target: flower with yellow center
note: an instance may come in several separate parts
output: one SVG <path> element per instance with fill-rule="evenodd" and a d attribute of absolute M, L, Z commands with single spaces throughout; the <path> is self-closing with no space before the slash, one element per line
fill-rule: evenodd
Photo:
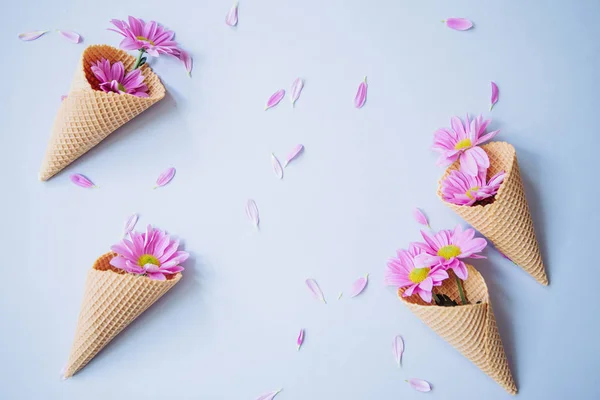
<path fill-rule="evenodd" d="M 474 198 L 472 193 L 480 190 L 480 188 L 479 186 L 475 186 L 466 191 L 465 195 L 469 198 L 471 199 L 475 199 Z"/>
<path fill-rule="evenodd" d="M 470 138 L 466 138 L 457 142 L 455 146 L 454 147 L 455 150 L 461 150 L 472 147 L 472 143 Z"/>
<path fill-rule="evenodd" d="M 141 256 L 140 256 L 137 263 L 139 266 L 143 267 L 148 264 L 152 264 L 157 266 L 161 265 L 159 260 L 154 256 L 149 254 L 145 254 Z"/>
<path fill-rule="evenodd" d="M 420 283 L 425 280 L 428 276 L 431 269 L 432 268 L 426 267 L 422 267 L 424 268 L 415 268 L 410 272 L 408 277 L 410 281 L 416 284 Z"/>
<path fill-rule="evenodd" d="M 443 257 L 445 260 L 449 260 L 460 255 L 461 254 L 461 250 L 458 246 L 454 245 L 447 245 L 442 247 L 437 251 L 437 255 Z"/>

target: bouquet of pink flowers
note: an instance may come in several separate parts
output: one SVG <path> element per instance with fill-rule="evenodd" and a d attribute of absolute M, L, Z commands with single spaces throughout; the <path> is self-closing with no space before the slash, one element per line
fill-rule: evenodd
<path fill-rule="evenodd" d="M 78 66 L 69 92 L 62 102 L 55 120 L 50 140 L 40 172 L 40 179 L 46 181 L 96 145 L 117 129 L 162 99 L 165 94 L 165 89 L 160 80 L 147 64 L 146 54 L 156 57 L 162 54 L 170 55 L 181 59 L 189 73 L 191 69 L 191 59 L 188 53 L 180 49 L 174 40 L 174 32 L 168 30 L 153 21 L 146 23 L 140 19 L 129 17 L 129 23 L 117 20 L 110 21 L 118 28 L 114 31 L 124 36 L 120 46 L 123 51 L 107 45 L 92 45 L 85 49 Z M 138 57 L 129 56 L 124 50 L 138 50 Z"/>
<path fill-rule="evenodd" d="M 162 296 L 180 281 L 184 268 L 180 265 L 189 257 L 189 253 L 179 250 L 179 241 L 171 239 L 167 233 L 148 226 L 146 233 L 130 232 L 128 238 L 111 247 L 111 251 L 98 258 L 89 272 L 75 336 L 68 361 L 63 371 L 64 378 L 71 377 L 91 361 L 111 340 Z"/>
<path fill-rule="evenodd" d="M 397 250 L 397 256 L 389 260 L 385 276 L 386 284 L 397 288 L 400 299 L 426 324 L 504 388 L 511 394 L 516 394 L 517 389 L 510 370 L 496 324 L 484 278 L 472 266 L 465 263 L 466 259 L 486 258 L 478 254 L 488 245 L 484 238 L 476 238 L 474 229 L 463 229 L 459 225 L 453 230 L 442 230 L 432 235 L 422 231 L 423 242 L 410 243 L 408 250 Z"/>
<path fill-rule="evenodd" d="M 457 117 L 451 118 L 451 128 L 442 128 L 435 132 L 433 149 L 441 154 L 438 164 L 447 167 L 444 175 L 439 182 L 438 195 L 446 204 L 476 229 L 489 239 L 500 252 L 531 275 L 539 282 L 546 286 L 548 282 L 521 178 L 515 150 L 513 146 L 504 142 L 483 143 L 493 138 L 499 131 L 485 133 L 490 120 L 485 120 L 480 116 L 472 120 L 467 115 L 465 123 Z"/>

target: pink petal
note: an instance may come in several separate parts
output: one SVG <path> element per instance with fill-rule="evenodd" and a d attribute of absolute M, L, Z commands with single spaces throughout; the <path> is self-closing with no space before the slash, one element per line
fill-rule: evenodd
<path fill-rule="evenodd" d="M 132 214 L 127 220 L 124 226 L 124 234 L 127 234 L 133 230 L 138 220 L 138 215 L 136 214 Z"/>
<path fill-rule="evenodd" d="M 191 57 L 189 53 L 181 49 L 178 58 L 182 61 L 187 72 L 190 77 L 191 75 L 191 71 L 193 67 L 193 62 Z"/>
<path fill-rule="evenodd" d="M 316 281 L 313 279 L 307 279 L 305 282 L 309 289 L 312 293 L 315 298 L 325 303 L 326 305 L 326 301 L 324 297 L 323 293 L 320 288 Z"/>
<path fill-rule="evenodd" d="M 284 178 L 283 177 L 283 169 L 279 161 L 276 156 L 272 153 L 271 156 L 271 161 L 274 173 L 280 179 Z"/>
<path fill-rule="evenodd" d="M 473 23 L 469 20 L 464 18 L 448 18 L 445 22 L 448 27 L 455 30 L 463 31 L 471 29 L 473 27 Z"/>
<path fill-rule="evenodd" d="M 279 390 L 271 392 L 266 393 L 258 397 L 256 400 L 273 400 L 277 394 L 281 392 L 282 390 L 283 389 L 279 389 Z"/>
<path fill-rule="evenodd" d="M 58 30 L 58 33 L 71 42 L 77 44 L 81 42 L 81 36 L 75 32 L 71 31 L 64 31 Z"/>
<path fill-rule="evenodd" d="M 290 162 L 296 158 L 303 152 L 304 148 L 305 147 L 301 144 L 297 144 L 287 156 L 283 166 L 285 169 Z"/>
<path fill-rule="evenodd" d="M 281 89 L 274 93 L 268 100 L 265 109 L 265 111 L 275 106 L 284 98 L 285 94 L 285 90 Z"/>
<path fill-rule="evenodd" d="M 81 187 L 86 188 L 92 188 L 96 187 L 88 178 L 80 174 L 73 174 L 68 178 L 75 184 Z"/>
<path fill-rule="evenodd" d="M 18 38 L 23 41 L 32 41 L 37 39 L 49 31 L 46 30 L 44 31 L 33 31 L 22 33 L 18 35 Z"/>
<path fill-rule="evenodd" d="M 364 81 L 360 83 L 354 100 L 355 107 L 359 109 L 363 107 L 366 101 L 367 91 L 367 78 L 365 75 Z"/>
<path fill-rule="evenodd" d="M 175 168 L 171 167 L 162 172 L 157 179 L 155 188 L 164 186 L 167 184 L 174 178 L 176 170 Z"/>
<path fill-rule="evenodd" d="M 257 206 L 254 200 L 250 199 L 247 201 L 246 208 L 246 213 L 248 217 L 256 228 L 258 228 L 259 224 L 259 214 Z"/>
<path fill-rule="evenodd" d="M 393 344 L 393 352 L 394 358 L 399 367 L 401 366 L 401 360 L 404 349 L 404 343 L 402 337 L 398 335 L 394 337 Z"/>
<path fill-rule="evenodd" d="M 160 272 L 154 272 L 152 273 L 148 273 L 147 275 L 151 280 L 164 281 L 166 280 L 166 278 L 164 274 Z"/>
<path fill-rule="evenodd" d="M 290 98 L 293 108 L 295 105 L 295 103 L 298 99 L 299 98 L 304 86 L 304 82 L 302 78 L 297 78 L 292 84 L 292 85 L 290 89 Z"/>
<path fill-rule="evenodd" d="M 368 274 L 364 275 L 366 276 L 360 278 L 355 281 L 350 291 L 350 298 L 355 297 L 362 293 L 363 291 L 366 287 L 368 283 Z"/>
<path fill-rule="evenodd" d="M 414 389 L 421 392 L 428 392 L 431 390 L 431 386 L 427 381 L 420 379 L 414 378 L 412 378 L 407 381 L 413 389 Z"/>
<path fill-rule="evenodd" d="M 424 214 L 419 208 L 415 208 L 413 211 L 413 215 L 415 219 L 419 224 L 424 225 L 428 227 L 430 227 L 426 216 Z"/>
<path fill-rule="evenodd" d="M 225 23 L 229 26 L 233 26 L 231 27 L 237 26 L 238 22 L 238 3 L 236 2 L 232 7 L 228 13 L 227 12 Z"/>
<path fill-rule="evenodd" d="M 297 341 L 297 348 L 299 351 L 303 343 L 304 339 L 305 333 L 304 329 L 301 329 L 298 336 Z"/>
<path fill-rule="evenodd" d="M 490 111 L 491 111 L 494 105 L 498 102 L 499 96 L 499 91 L 498 87 L 496 83 L 492 81 L 491 83 L 491 87 L 492 91 L 491 100 Z"/>

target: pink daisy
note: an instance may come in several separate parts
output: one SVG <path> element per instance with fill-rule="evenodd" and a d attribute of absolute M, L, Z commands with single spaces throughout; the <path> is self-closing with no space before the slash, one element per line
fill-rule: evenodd
<path fill-rule="evenodd" d="M 129 22 L 114 19 L 110 21 L 117 29 L 109 29 L 122 35 L 125 37 L 120 44 L 121 49 L 126 50 L 143 50 L 152 56 L 157 57 L 161 54 L 167 54 L 175 56 L 179 58 L 178 44 L 173 40 L 175 33 L 160 26 L 157 22 L 153 21 L 146 23 L 142 20 L 131 16 L 127 17 Z"/>
<path fill-rule="evenodd" d="M 175 240 L 171 240 L 167 233 L 154 228 L 149 224 L 146 233 L 141 233 L 133 231 L 129 233 L 130 240 L 124 239 L 119 243 L 111 247 L 111 250 L 119 254 L 110 261 L 111 265 L 117 268 L 133 274 L 146 275 L 153 280 L 166 280 L 165 274 L 175 274 L 185 269 L 179 264 L 185 261 L 190 255 L 184 251 L 178 251 L 179 241 Z"/>
<path fill-rule="evenodd" d="M 472 176 L 459 170 L 454 170 L 441 182 L 441 190 L 443 199 L 450 203 L 463 206 L 470 206 L 479 201 L 494 196 L 498 191 L 505 177 L 505 172 L 501 171 L 495 175 L 486 183 L 486 170 L 482 168 L 476 176 Z"/>
<path fill-rule="evenodd" d="M 425 302 L 430 303 L 432 299 L 432 288 L 435 286 L 441 286 L 443 281 L 449 277 L 448 273 L 440 266 L 426 266 L 421 264 L 422 256 L 427 256 L 422 251 L 415 243 L 411 243 L 408 250 L 397 250 L 397 257 L 392 258 L 388 261 L 387 268 L 385 275 L 385 281 L 386 285 L 392 286 L 400 288 L 407 287 L 402 296 L 407 298 L 416 292 Z"/>
<path fill-rule="evenodd" d="M 489 158 L 487 154 L 479 145 L 493 138 L 500 131 L 498 130 L 484 134 L 487 127 L 491 120 L 484 120 L 481 115 L 470 122 L 468 114 L 464 126 L 459 117 L 452 117 L 451 122 L 451 129 L 441 128 L 434 133 L 434 143 L 432 149 L 442 154 L 438 161 L 438 165 L 447 166 L 460 159 L 461 167 L 465 173 L 472 175 L 477 175 L 479 168 L 487 169 L 489 166 Z"/>
<path fill-rule="evenodd" d="M 100 87 L 104 92 L 127 93 L 139 97 L 148 97 L 148 88 L 144 83 L 144 77 L 139 69 L 134 70 L 126 74 L 123 63 L 119 61 L 111 65 L 108 60 L 103 59 L 94 64 L 90 68 L 100 83 Z"/>
<path fill-rule="evenodd" d="M 476 254 L 482 251 L 487 245 L 487 241 L 482 238 L 474 238 L 475 230 L 469 228 L 463 231 L 461 226 L 458 224 L 454 230 L 441 230 L 433 235 L 423 231 L 421 231 L 425 243 L 418 242 L 414 244 L 429 256 L 419 259 L 423 265 L 433 267 L 441 265 L 445 270 L 452 269 L 458 278 L 465 280 L 468 276 L 468 271 L 465 264 L 461 259 L 470 258 L 477 259 L 486 257 Z"/>

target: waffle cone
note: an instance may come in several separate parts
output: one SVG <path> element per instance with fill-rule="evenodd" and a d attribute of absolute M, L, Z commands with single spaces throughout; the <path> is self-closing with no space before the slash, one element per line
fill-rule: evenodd
<path fill-rule="evenodd" d="M 151 280 L 146 277 L 127 274 L 110 266 L 109 262 L 116 254 L 107 252 L 97 260 L 88 274 L 84 295 L 75 336 L 67 364 L 64 369 L 64 377 L 69 378 L 81 369 L 92 359 L 117 335 L 178 282 L 183 276 L 179 273 L 164 281 Z"/>
<path fill-rule="evenodd" d="M 44 181 L 49 179 L 75 160 L 95 146 L 111 133 L 138 115 L 163 98 L 165 94 L 165 89 L 160 80 L 146 64 L 140 68 L 145 78 L 144 82 L 148 87 L 149 98 L 142 98 L 127 94 L 107 93 L 99 89 L 99 82 L 91 70 L 91 64 L 104 58 L 113 63 L 119 61 L 123 62 L 126 71 L 131 71 L 136 59 L 123 51 L 106 45 L 93 45 L 85 49 L 79 63 L 67 98 L 63 100 L 56 116 L 51 136 L 40 172 L 40 179 Z"/>
<path fill-rule="evenodd" d="M 467 265 L 469 273 L 467 280 L 463 281 L 465 296 L 470 304 L 446 307 L 423 302 L 418 294 L 414 294 L 409 297 L 402 297 L 403 289 L 399 289 L 399 297 L 409 308 L 412 312 L 435 332 L 449 343 L 511 394 L 517 394 L 517 388 L 511 373 L 497 327 L 493 311 L 489 299 L 487 287 L 483 278 L 479 272 L 471 266 Z M 450 278 L 443 281 L 443 286 L 434 288 L 434 293 L 444 293 L 460 305 L 460 297 L 457 287 L 454 273 L 449 270 Z"/>
<path fill-rule="evenodd" d="M 527 201 L 524 192 L 515 150 L 513 146 L 504 142 L 493 142 L 482 146 L 490 158 L 490 166 L 488 170 L 488 178 L 503 170 L 506 174 L 504 181 L 491 204 L 468 206 L 459 206 L 443 201 L 448 206 L 493 243 L 495 247 L 532 276 L 543 285 L 548 285 L 548 282 Z M 441 189 L 441 182 L 449 175 L 450 171 L 460 168 L 458 161 L 447 169 L 438 186 L 438 196 L 443 200 Z"/>

